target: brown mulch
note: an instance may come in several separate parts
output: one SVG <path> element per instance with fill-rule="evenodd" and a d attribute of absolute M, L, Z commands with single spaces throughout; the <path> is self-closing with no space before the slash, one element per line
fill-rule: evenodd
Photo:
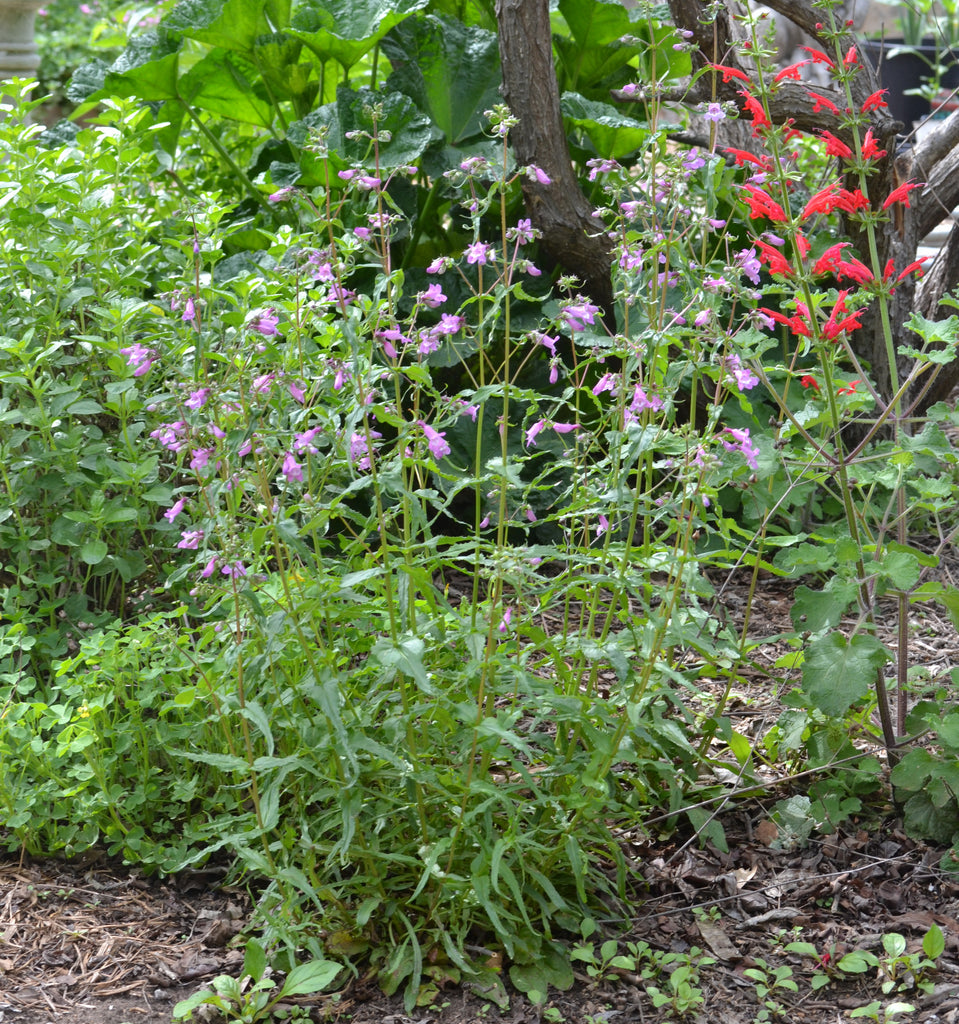
<path fill-rule="evenodd" d="M 877 979 L 870 973 L 813 994 L 809 982 L 814 965 L 781 949 L 801 927 L 803 938 L 834 959 L 853 949 L 879 950 L 883 933 L 901 932 L 915 951 L 934 922 L 947 938 L 931 996 L 905 993 L 899 997 L 917 1007 L 905 1020 L 934 1024 L 959 1022 L 959 876 L 946 875 L 937 867 L 941 852 L 916 844 L 892 828 L 820 838 L 795 851 L 770 849 L 757 839 L 766 812 L 758 805 L 739 809 L 727 824 L 731 852 L 685 847 L 675 839 L 628 849 L 636 872 L 635 901 L 628 914 L 600 921 L 601 934 L 684 954 L 697 947 L 717 961 L 701 970 L 704 1011 L 690 1019 L 752 1024 L 759 1009 L 754 984 L 742 974 L 758 960 L 792 966 L 799 993 L 779 993 L 790 1024 L 837 1024 L 852 1010 L 880 997 Z M 240 893 L 221 889 L 203 875 L 154 880 L 103 861 L 88 865 L 48 861 L 0 866 L 0 1023 L 30 1024 L 170 1024 L 173 1005 L 221 973 L 238 974 L 242 961 L 238 932 L 251 908 Z M 503 1010 L 462 989 L 445 992 L 435 1005 L 405 1013 L 400 998 L 385 998 L 373 984 L 360 982 L 338 995 L 299 1000 L 314 1020 L 374 1024 L 531 1024 L 550 1018 L 515 991 Z M 598 984 L 580 966 L 575 987 L 567 993 L 551 992 L 550 1004 L 568 1024 L 659 1022 L 670 1018 L 651 1004 L 642 979 L 624 970 Z"/>

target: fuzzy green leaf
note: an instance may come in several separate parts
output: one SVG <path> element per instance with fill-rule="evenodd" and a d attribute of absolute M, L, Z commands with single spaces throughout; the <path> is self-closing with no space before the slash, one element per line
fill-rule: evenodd
<path fill-rule="evenodd" d="M 859 634 L 848 641 L 837 631 L 810 644 L 802 671 L 802 688 L 818 709 L 828 716 L 839 717 L 856 701 L 866 695 L 875 680 L 876 672 L 892 655 L 874 636 Z"/>

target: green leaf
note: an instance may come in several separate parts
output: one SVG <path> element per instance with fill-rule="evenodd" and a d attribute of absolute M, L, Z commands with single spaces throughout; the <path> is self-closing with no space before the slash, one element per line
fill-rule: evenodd
<path fill-rule="evenodd" d="M 414 163 L 434 138 L 434 130 L 429 120 L 408 97 L 400 93 L 375 92 L 365 88 L 355 91 L 343 86 L 337 92 L 336 102 L 321 107 L 288 127 L 288 139 L 303 151 L 299 159 L 303 171 L 311 176 L 316 184 L 343 185 L 336 177 L 337 172 L 365 160 L 370 144 L 366 138 L 347 135 L 357 132 L 373 133 L 374 126 L 369 110 L 376 104 L 383 110 L 377 122 L 377 132 L 390 131 L 390 142 L 381 142 L 379 149 L 380 168 L 386 170 Z M 315 156 L 306 151 L 311 139 L 311 129 L 323 127 L 327 130 L 328 155 L 324 158 Z"/>
<path fill-rule="evenodd" d="M 648 126 L 627 116 L 611 105 L 587 99 L 576 92 L 565 92 L 561 98 L 561 111 L 567 123 L 586 135 L 599 156 L 606 158 L 621 159 L 635 152 L 640 148 L 649 136 Z"/>
<path fill-rule="evenodd" d="M 951 843 L 959 830 L 959 809 L 953 804 L 945 808 L 936 807 L 929 793 L 921 790 L 908 799 L 903 808 L 903 819 L 906 832 L 911 838 L 925 838 L 944 845 Z"/>
<path fill-rule="evenodd" d="M 858 588 L 854 581 L 832 577 L 822 590 L 816 591 L 803 585 L 797 587 L 794 593 L 794 603 L 789 613 L 796 630 L 808 630 L 813 633 L 819 633 L 826 629 L 834 629 L 851 603 L 856 600 Z"/>
<path fill-rule="evenodd" d="M 110 95 L 134 97 L 149 101 L 178 100 L 178 64 L 183 41 L 180 37 L 155 28 L 134 39 L 106 72 L 101 90 L 88 98 L 92 99 Z"/>
<path fill-rule="evenodd" d="M 927 932 L 923 939 L 922 946 L 923 951 L 928 958 L 935 961 L 941 956 L 945 948 L 945 942 L 944 935 L 940 927 L 934 923 Z"/>
<path fill-rule="evenodd" d="M 934 774 L 939 761 L 930 752 L 922 748 L 918 748 L 908 752 L 895 766 L 890 773 L 890 782 L 894 787 L 911 792 L 919 792 L 924 788 L 930 776 Z"/>
<path fill-rule="evenodd" d="M 875 637 L 864 634 L 855 635 L 849 642 L 838 631 L 810 643 L 802 670 L 802 688 L 820 711 L 831 717 L 839 717 L 855 702 L 866 694 L 875 680 L 877 670 L 892 657 L 890 653 Z"/>
<path fill-rule="evenodd" d="M 313 0 L 310 4 L 299 9 L 292 18 L 292 32 L 323 60 L 334 59 L 346 68 L 350 68 L 395 26 L 415 12 L 427 6 L 430 0 Z"/>
<path fill-rule="evenodd" d="M 257 42 L 260 38 L 288 27 L 290 19 L 290 0 L 181 0 L 163 20 L 164 27 L 211 46 L 233 51 L 251 58 Z"/>
<path fill-rule="evenodd" d="M 430 679 L 423 665 L 423 657 L 425 645 L 422 639 L 412 636 L 406 636 L 398 640 L 395 644 L 387 638 L 380 638 L 373 646 L 371 654 L 383 667 L 391 671 L 394 675 L 398 673 L 412 678 L 423 692 L 430 696 L 439 696 L 440 692 Z"/>
<path fill-rule="evenodd" d="M 454 20 L 431 15 L 407 20 L 382 41 L 383 51 L 396 69 L 386 82 L 386 87 L 403 93 L 413 100 L 445 135 L 448 143 L 455 144 L 482 132 L 485 125 L 484 111 L 500 102 L 501 65 L 496 34 L 479 28 L 469 28 Z"/>
<path fill-rule="evenodd" d="M 83 562 L 90 565 L 96 565 L 103 561 L 109 552 L 109 548 L 106 542 L 98 538 L 85 542 L 81 547 L 80 552 L 80 556 Z"/>
<path fill-rule="evenodd" d="M 257 983 L 263 978 L 267 965 L 267 957 L 264 949 L 256 940 L 252 939 L 246 943 L 243 967 L 243 976 L 250 977 Z"/>
<path fill-rule="evenodd" d="M 937 581 L 930 581 L 917 588 L 911 596 L 911 601 L 922 601 L 935 600 L 943 605 L 954 627 L 959 630 L 959 587 L 950 586 Z"/>
<path fill-rule="evenodd" d="M 321 991 L 328 987 L 336 978 L 342 970 L 341 964 L 328 960 L 315 960 L 307 963 L 298 965 L 291 970 L 279 992 L 280 997 L 288 997 L 296 995 L 306 995 Z"/>
<path fill-rule="evenodd" d="M 179 94 L 187 104 L 230 119 L 269 128 L 273 121 L 274 113 L 272 105 L 266 100 L 257 96 L 254 84 L 259 75 L 255 66 L 241 57 L 221 49 L 211 51 L 180 78 L 178 85 Z"/>

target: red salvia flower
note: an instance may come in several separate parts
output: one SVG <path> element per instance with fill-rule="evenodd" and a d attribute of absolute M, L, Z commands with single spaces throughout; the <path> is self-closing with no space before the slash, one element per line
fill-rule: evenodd
<path fill-rule="evenodd" d="M 862 146 L 862 155 L 864 159 L 877 159 L 885 156 L 887 151 L 879 149 L 871 128 L 867 130 Z"/>
<path fill-rule="evenodd" d="M 785 79 L 801 80 L 800 69 L 805 66 L 814 62 L 810 59 L 806 59 L 785 67 L 775 75 L 774 82 L 778 83 Z"/>
<path fill-rule="evenodd" d="M 765 110 L 760 102 L 746 90 L 740 90 L 739 93 L 744 99 L 744 105 L 747 111 L 751 115 L 753 126 L 753 135 L 757 135 L 762 128 L 771 127 L 771 122 L 767 116 Z"/>
<path fill-rule="evenodd" d="M 724 149 L 724 152 L 733 156 L 736 166 L 741 167 L 750 162 L 766 172 L 772 169 L 772 161 L 766 156 L 758 156 L 750 152 L 729 147 Z"/>
<path fill-rule="evenodd" d="M 791 317 L 778 311 L 762 307 L 759 311 L 771 319 L 788 327 L 796 335 L 804 337 L 811 337 L 811 332 L 808 324 L 799 313 Z"/>
<path fill-rule="evenodd" d="M 858 62 L 856 46 L 853 44 L 847 52 L 843 59 L 843 64 L 847 67 Z"/>
<path fill-rule="evenodd" d="M 824 131 L 820 133 L 826 144 L 826 151 L 827 155 L 839 157 L 845 159 L 851 158 L 853 154 L 851 149 L 848 145 L 828 131 Z"/>
<path fill-rule="evenodd" d="M 818 113 L 824 110 L 839 116 L 841 112 L 837 106 L 830 100 L 826 97 L 809 90 L 808 95 L 813 101 L 813 113 Z"/>
<path fill-rule="evenodd" d="M 927 261 L 930 257 L 922 257 L 917 260 L 910 263 L 900 272 L 893 283 L 894 285 L 899 283 L 912 272 L 921 271 L 923 263 Z M 894 272 L 894 261 L 890 258 L 886 264 L 883 275 L 883 281 L 888 283 Z M 918 276 L 922 276 L 921 272 Z"/>
<path fill-rule="evenodd" d="M 733 78 L 741 80 L 748 84 L 752 81 L 747 74 L 740 69 L 718 64 L 708 64 L 712 70 L 722 73 L 723 84 L 728 84 Z"/>
<path fill-rule="evenodd" d="M 838 193 L 841 191 L 839 183 L 835 182 L 816 193 L 810 198 L 803 211 L 802 217 L 805 219 L 816 213 L 827 215 L 841 205 L 841 199 Z"/>
<path fill-rule="evenodd" d="M 835 66 L 834 61 L 825 53 L 817 49 L 807 46 L 800 47 L 810 54 L 811 62 L 816 63 L 824 64 L 831 68 Z"/>
<path fill-rule="evenodd" d="M 801 386 L 806 389 L 812 388 L 815 392 L 819 392 L 819 386 L 813 375 L 807 375 L 801 377 L 800 382 Z"/>
<path fill-rule="evenodd" d="M 857 386 L 864 382 L 860 379 L 850 382 L 845 386 L 837 389 L 837 395 L 842 395 L 855 394 L 857 390 Z"/>
<path fill-rule="evenodd" d="M 888 106 L 884 98 L 884 96 L 887 90 L 883 89 L 870 94 L 864 102 L 861 108 L 861 113 L 866 113 L 872 110 Z"/>
<path fill-rule="evenodd" d="M 781 205 L 777 202 L 765 191 L 755 186 L 744 185 L 743 189 L 747 194 L 745 201 L 750 206 L 750 219 L 756 219 L 766 217 L 774 221 L 784 222 L 788 219 Z"/>
<path fill-rule="evenodd" d="M 776 275 L 789 276 L 793 275 L 793 269 L 783 254 L 779 250 L 764 242 L 757 240 L 756 244 L 759 249 L 759 259 L 768 266 L 770 273 Z"/>
<path fill-rule="evenodd" d="M 801 259 L 805 259 L 811 248 L 811 244 L 804 234 L 798 233 L 794 236 L 794 243 L 795 249 Z"/>
<path fill-rule="evenodd" d="M 909 193 L 912 189 L 924 187 L 924 183 L 910 182 L 905 182 L 891 192 L 883 203 L 882 209 L 885 210 L 894 203 L 900 201 L 908 208 L 910 208 Z"/>
<path fill-rule="evenodd" d="M 859 318 L 865 310 L 861 309 L 849 313 L 845 300 L 848 295 L 848 290 L 839 291 L 836 303 L 829 317 L 823 326 L 821 332 L 822 336 L 827 340 L 836 341 L 841 333 L 862 327 Z"/>

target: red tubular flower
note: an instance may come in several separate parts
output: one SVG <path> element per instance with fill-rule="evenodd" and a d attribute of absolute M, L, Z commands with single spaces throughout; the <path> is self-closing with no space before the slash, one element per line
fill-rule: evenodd
<path fill-rule="evenodd" d="M 794 236 L 794 244 L 795 250 L 801 259 L 805 259 L 811 248 L 811 244 L 804 234 L 798 233 Z"/>
<path fill-rule="evenodd" d="M 839 182 L 835 182 L 813 195 L 807 203 L 802 215 L 803 220 L 816 213 L 827 215 L 839 206 L 842 198 L 837 194 L 841 191 Z"/>
<path fill-rule="evenodd" d="M 801 80 L 800 69 L 805 66 L 814 62 L 809 59 L 805 59 L 784 68 L 775 75 L 774 82 L 778 83 L 785 79 Z"/>
<path fill-rule="evenodd" d="M 894 203 L 900 201 L 908 208 L 910 208 L 909 193 L 913 188 L 922 188 L 925 183 L 911 182 L 905 182 L 892 191 L 888 196 L 882 205 L 882 209 L 885 210 Z"/>
<path fill-rule="evenodd" d="M 756 219 L 766 217 L 773 221 L 785 222 L 787 218 L 786 214 L 781 205 L 776 202 L 767 192 L 755 186 L 744 185 L 743 189 L 747 194 L 745 201 L 750 207 L 750 219 Z"/>
<path fill-rule="evenodd" d="M 873 93 L 866 99 L 861 108 L 861 113 L 866 113 L 874 109 L 889 106 L 883 98 L 887 90 L 883 89 Z"/>
<path fill-rule="evenodd" d="M 790 276 L 794 273 L 789 263 L 780 251 L 767 243 L 757 240 L 756 244 L 759 249 L 759 259 L 768 266 L 770 273 L 775 275 Z"/>
<path fill-rule="evenodd" d="M 910 263 L 899 274 L 896 279 L 895 284 L 897 284 L 903 280 L 906 276 L 915 271 L 921 271 L 922 265 L 930 257 L 922 257 L 917 260 Z M 920 273 L 916 276 L 922 277 L 922 273 Z"/>
<path fill-rule="evenodd" d="M 729 147 L 724 149 L 724 152 L 731 155 L 735 159 L 736 166 L 741 167 L 750 162 L 765 171 L 771 170 L 772 166 L 771 160 L 766 156 L 758 156 L 747 151 Z"/>
<path fill-rule="evenodd" d="M 836 303 L 829 317 L 821 330 L 822 337 L 828 340 L 836 341 L 841 333 L 859 328 L 863 325 L 858 318 L 863 314 L 864 310 L 860 309 L 850 313 L 845 302 L 849 290 L 844 290 L 839 292 Z"/>
<path fill-rule="evenodd" d="M 842 395 L 855 394 L 859 384 L 864 382 L 860 379 L 850 382 L 845 386 L 837 389 L 837 395 Z"/>
<path fill-rule="evenodd" d="M 858 63 L 857 52 L 855 45 L 852 45 L 843 58 L 843 64 L 847 67 Z"/>
<path fill-rule="evenodd" d="M 825 53 L 817 49 L 807 46 L 800 47 L 810 54 L 811 61 L 814 63 L 821 63 L 832 69 L 835 66 L 834 61 Z"/>
<path fill-rule="evenodd" d="M 771 122 L 767 116 L 765 110 L 760 102 L 746 90 L 740 90 L 739 93 L 744 99 L 744 107 L 751 116 L 753 125 L 753 136 L 757 135 L 762 128 L 767 127 L 771 127 Z"/>
<path fill-rule="evenodd" d="M 842 250 L 852 244 L 848 242 L 841 242 L 833 245 L 823 252 L 822 254 L 814 264 L 812 270 L 814 274 L 820 274 L 833 273 L 838 269 L 838 264 L 842 257 Z"/>
<path fill-rule="evenodd" d="M 808 91 L 808 95 L 813 101 L 813 113 L 818 113 L 825 109 L 839 117 L 841 111 L 830 99 L 812 91 Z"/>
<path fill-rule="evenodd" d="M 712 70 L 722 73 L 723 84 L 727 84 L 734 78 L 745 82 L 748 84 L 752 81 L 747 74 L 740 69 L 718 64 L 708 64 Z"/>
<path fill-rule="evenodd" d="M 808 374 L 801 377 L 800 382 L 801 386 L 805 389 L 813 388 L 814 392 L 819 392 L 819 385 L 813 376 Z"/>
<path fill-rule="evenodd" d="M 805 337 L 811 337 L 811 332 L 808 324 L 799 313 L 790 317 L 778 311 L 763 307 L 758 310 L 771 319 L 788 327 L 795 335 Z"/>
<path fill-rule="evenodd" d="M 862 145 L 862 155 L 864 159 L 877 159 L 886 155 L 887 150 L 880 150 L 873 135 L 872 128 L 868 129 Z"/>
<path fill-rule="evenodd" d="M 826 143 L 826 151 L 827 155 L 839 157 L 845 159 L 851 158 L 853 154 L 851 148 L 838 138 L 828 131 L 822 131 L 820 134 Z"/>

